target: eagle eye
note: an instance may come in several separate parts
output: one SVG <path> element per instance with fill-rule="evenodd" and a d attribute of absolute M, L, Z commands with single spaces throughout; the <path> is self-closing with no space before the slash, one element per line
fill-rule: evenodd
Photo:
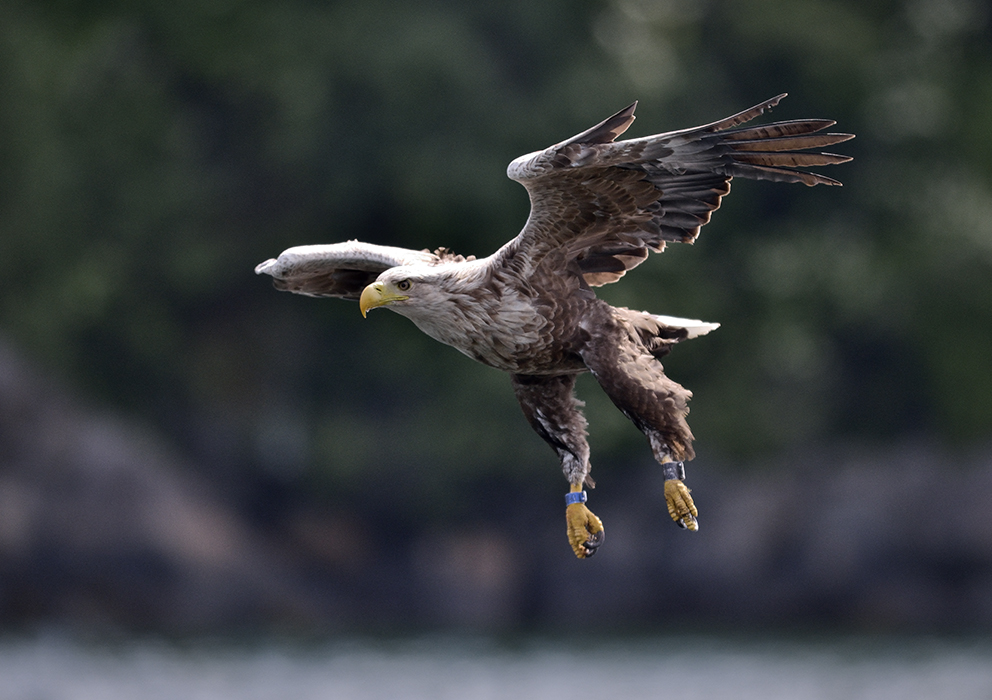
<path fill-rule="evenodd" d="M 398 290 L 403 291 L 407 291 L 411 288 L 412 284 L 409 279 L 405 279 L 398 282 L 396 286 Z"/>

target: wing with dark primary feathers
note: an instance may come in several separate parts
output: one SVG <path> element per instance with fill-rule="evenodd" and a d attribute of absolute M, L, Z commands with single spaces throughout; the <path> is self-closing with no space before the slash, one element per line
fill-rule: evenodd
<path fill-rule="evenodd" d="M 646 259 L 650 251 L 661 252 L 667 242 L 692 243 L 730 188 L 732 177 L 839 186 L 835 179 L 801 169 L 847 162 L 851 157 L 816 151 L 853 138 L 851 134 L 821 132 L 836 122 L 830 120 L 808 119 L 740 127 L 780 102 L 784 93 L 733 116 L 703 126 L 636 139 L 614 142 L 633 121 L 636 102 L 593 128 L 548 149 L 516 159 L 508 167 L 508 176 L 526 186 L 531 200 L 531 214 L 522 232 L 499 252 L 499 260 L 526 275 L 533 273 L 552 250 L 565 255 L 553 255 L 554 264 L 576 264 L 586 282 L 594 287 L 612 282 Z"/>
<path fill-rule="evenodd" d="M 420 264 L 433 265 L 446 260 L 464 259 L 441 248 L 433 253 L 352 241 L 344 243 L 300 246 L 287 249 L 276 258 L 259 264 L 255 269 L 256 274 L 270 274 L 273 278 L 273 284 L 277 289 L 315 297 L 336 297 L 358 301 L 363 289 L 387 269 L 401 265 Z"/>

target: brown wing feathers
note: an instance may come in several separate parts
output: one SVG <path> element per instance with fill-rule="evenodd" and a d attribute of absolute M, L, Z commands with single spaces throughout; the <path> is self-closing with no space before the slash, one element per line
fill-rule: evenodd
<path fill-rule="evenodd" d="M 285 279 L 273 278 L 273 285 L 277 290 L 317 297 L 336 297 L 351 300 L 358 300 L 364 287 L 374 281 L 381 271 L 377 269 L 373 271 L 341 268 L 324 270 L 310 274 L 298 274 Z"/>
<path fill-rule="evenodd" d="M 721 142 L 731 150 L 730 156 L 734 163 L 743 166 L 730 169 L 730 175 L 778 181 L 799 182 L 812 186 L 818 184 L 841 185 L 837 180 L 815 173 L 797 170 L 796 168 L 838 164 L 850 161 L 851 157 L 837 154 L 808 152 L 808 149 L 822 148 L 849 140 L 854 135 L 838 133 L 816 133 L 836 123 L 828 120 L 797 120 L 734 130 L 719 135 Z"/>
<path fill-rule="evenodd" d="M 854 138 L 850 134 L 823 132 L 836 122 L 820 119 L 783 121 L 754 126 L 740 126 L 778 103 L 784 94 L 712 124 L 637 139 L 614 141 L 632 122 L 635 103 L 596 126 L 549 149 L 514 161 L 507 174 L 526 185 L 532 197 L 532 219 L 517 240 L 539 260 L 548 248 L 562 246 L 579 266 L 587 283 L 596 286 L 612 282 L 647 258 L 648 250 L 663 251 L 666 242 L 692 242 L 729 190 L 732 177 L 838 186 L 837 180 L 801 169 L 847 162 L 851 157 L 815 151 Z"/>
<path fill-rule="evenodd" d="M 575 143 L 588 144 L 603 144 L 612 142 L 620 135 L 625 132 L 635 119 L 634 114 L 637 104 L 637 100 L 630 105 L 597 125 L 559 144 L 559 147 Z"/>

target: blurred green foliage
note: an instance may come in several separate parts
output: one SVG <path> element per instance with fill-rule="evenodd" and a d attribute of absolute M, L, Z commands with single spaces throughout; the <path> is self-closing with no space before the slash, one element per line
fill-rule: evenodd
<path fill-rule="evenodd" d="M 989 8 L 978 0 L 513 0 L 502 3 L 262 0 L 7 0 L 0 8 L 0 326 L 7 337 L 77 389 L 155 425 L 237 491 L 259 483 L 271 492 L 315 488 L 331 500 L 379 499 L 386 508 L 399 490 L 453 510 L 464 485 L 559 486 L 555 457 L 526 426 L 505 377 L 429 340 L 401 317 L 381 312 L 363 322 L 354 305 L 278 294 L 251 270 L 290 245 L 349 239 L 487 255 L 516 233 L 527 215 L 526 193 L 503 175 L 510 159 L 569 137 L 638 98 L 634 137 L 714 120 L 789 90 L 773 118 L 830 117 L 859 138 L 837 149 L 857 159 L 828 173 L 844 181 L 844 189 L 739 182 L 694 247 L 674 246 L 601 294 L 613 303 L 723 323 L 718 333 L 678 348 L 666 363 L 670 375 L 696 393 L 691 419 L 700 455 L 743 457 L 836 440 L 886 440 L 921 435 L 969 445 L 992 437 L 992 34 Z M 615 473 L 649 458 L 641 437 L 587 379 L 579 385 L 590 416 L 596 474 Z"/>

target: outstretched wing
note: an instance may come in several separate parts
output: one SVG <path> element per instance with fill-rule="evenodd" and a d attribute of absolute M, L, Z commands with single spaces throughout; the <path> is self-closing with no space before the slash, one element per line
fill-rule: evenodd
<path fill-rule="evenodd" d="M 649 251 L 662 252 L 667 241 L 692 243 L 730 188 L 732 177 L 815 184 L 840 185 L 836 180 L 800 168 L 844 163 L 851 157 L 814 151 L 853 138 L 852 134 L 820 133 L 835 121 L 814 119 L 776 122 L 759 126 L 739 127 L 780 102 L 785 93 L 733 116 L 703 126 L 636 139 L 613 142 L 633 121 L 636 102 L 593 128 L 548 149 L 515 159 L 508 168 L 508 176 L 526 186 L 531 200 L 531 214 L 522 232 L 499 252 L 499 264 L 511 265 L 528 276 L 553 252 L 554 265 L 576 265 L 587 283 L 596 286 L 614 282 L 648 257 Z"/>
<path fill-rule="evenodd" d="M 394 266 L 416 264 L 436 264 L 442 258 L 426 251 L 416 251 L 402 248 L 370 244 L 357 241 L 350 241 L 343 243 L 299 246 L 287 249 L 276 258 L 259 264 L 255 269 L 256 274 L 268 274 L 272 276 L 274 285 L 277 289 L 315 297 L 336 297 L 358 301 L 363 289 L 372 282 L 384 271 Z"/>

